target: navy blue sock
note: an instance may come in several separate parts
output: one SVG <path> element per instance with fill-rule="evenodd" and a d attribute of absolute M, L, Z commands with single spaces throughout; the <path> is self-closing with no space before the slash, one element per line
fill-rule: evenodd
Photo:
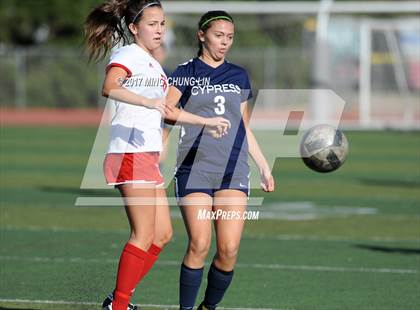
<path fill-rule="evenodd" d="M 199 290 L 202 279 L 204 267 L 199 269 L 194 269 L 190 268 L 183 264 L 182 263 L 180 274 L 180 293 L 179 297 L 180 303 L 180 310 L 189 310 L 193 308 L 195 303 L 196 298 Z"/>
<path fill-rule="evenodd" d="M 233 276 L 233 270 L 228 272 L 219 269 L 212 264 L 208 273 L 208 282 L 204 300 L 204 306 L 210 310 L 214 310 L 219 302 L 221 301 L 232 280 Z"/>

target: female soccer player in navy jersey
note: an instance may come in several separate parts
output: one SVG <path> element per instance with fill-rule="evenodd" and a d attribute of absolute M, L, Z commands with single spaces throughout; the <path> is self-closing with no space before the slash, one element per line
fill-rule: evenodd
<path fill-rule="evenodd" d="M 198 309 L 214 309 L 222 299 L 232 280 L 244 223 L 243 214 L 246 208 L 249 191 L 249 166 L 247 162 L 249 153 L 258 166 L 261 176 L 261 186 L 264 191 L 270 192 L 274 190 L 274 182 L 270 168 L 255 139 L 248 125 L 249 117 L 247 102 L 252 96 L 250 83 L 245 69 L 226 61 L 225 57 L 232 45 L 234 34 L 234 23 L 232 17 L 224 11 L 210 11 L 203 15 L 199 22 L 198 31 L 199 48 L 198 57 L 180 65 L 170 78 L 170 87 L 166 103 L 171 110 L 167 117 L 172 120 L 185 111 L 204 117 L 222 116 L 232 122 L 229 131 L 221 136 L 212 131 L 184 124 L 181 127 L 177 164 L 175 176 L 175 189 L 189 237 L 189 244 L 181 266 L 180 277 L 180 309 L 192 309 L 201 283 L 205 260 L 211 244 L 212 218 L 206 215 L 216 212 L 215 226 L 217 249 L 207 276 L 208 281 L 204 299 Z M 226 218 L 217 218 L 217 211 L 231 211 Z M 179 103 L 183 111 L 174 108 Z"/>
<path fill-rule="evenodd" d="M 136 308 L 129 303 L 135 287 L 152 267 L 162 248 L 171 238 L 172 230 L 165 190 L 161 186 L 164 182 L 159 170 L 158 160 L 162 145 L 162 115 L 165 111 L 165 96 L 167 92 L 167 78 L 160 65 L 152 56 L 152 51 L 160 46 L 165 31 L 165 18 L 160 2 L 152 0 L 110 0 L 99 6 L 90 13 L 86 21 L 86 42 L 91 58 L 99 59 L 120 41 L 126 42 L 129 38 L 125 35 L 123 21 L 129 30 L 134 42 L 118 49 L 113 53 L 109 62 L 103 87 L 103 94 L 115 101 L 115 113 L 112 118 L 111 125 L 110 143 L 104 164 L 104 170 L 107 183 L 116 187 L 124 199 L 125 207 L 131 229 L 131 235 L 122 252 L 119 263 L 115 290 L 103 302 L 103 309 L 124 310 Z M 208 119 L 183 113 L 181 119 L 194 124 L 211 126 L 215 128 L 226 127 L 228 122 L 220 117 Z"/>

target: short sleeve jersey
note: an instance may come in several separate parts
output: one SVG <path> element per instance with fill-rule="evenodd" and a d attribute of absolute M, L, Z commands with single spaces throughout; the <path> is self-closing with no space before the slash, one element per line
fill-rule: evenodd
<path fill-rule="evenodd" d="M 225 173 L 230 169 L 239 169 L 245 173 L 249 170 L 248 161 L 248 147 L 246 139 L 246 134 L 241 112 L 241 103 L 253 97 L 247 72 L 242 68 L 227 61 L 215 68 L 210 66 L 198 58 L 194 58 L 178 67 L 169 79 L 169 84 L 181 91 L 182 95 L 180 101 L 181 108 L 188 112 L 207 118 L 214 117 L 222 117 L 228 119 L 232 126 L 228 134 L 218 139 L 214 138 L 199 126 L 185 125 L 181 127 L 178 151 L 177 170 L 196 168 L 203 171 Z"/>
<path fill-rule="evenodd" d="M 115 100 L 115 111 L 112 117 L 111 122 L 110 142 L 108 150 L 108 153 L 124 153 L 147 152 L 161 151 L 162 147 L 162 128 L 163 122 L 160 112 L 156 110 Z M 160 64 L 148 53 L 135 43 L 121 47 L 112 54 L 107 69 L 108 70 L 113 67 L 119 67 L 123 69 L 127 72 L 127 77 L 122 83 L 123 87 L 132 92 L 150 99 L 162 98 L 166 95 L 168 86 L 167 82 L 167 78 Z"/>

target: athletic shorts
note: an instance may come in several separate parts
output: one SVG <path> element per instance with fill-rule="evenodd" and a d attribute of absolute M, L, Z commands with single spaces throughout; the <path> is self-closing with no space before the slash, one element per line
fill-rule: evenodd
<path fill-rule="evenodd" d="M 139 153 L 108 153 L 105 158 L 103 167 L 107 185 L 136 184 L 153 184 L 160 186 L 164 184 L 164 181 L 159 168 L 159 152 L 143 152 Z"/>
<path fill-rule="evenodd" d="M 239 190 L 249 196 L 249 189 L 250 185 L 249 180 L 249 175 L 226 175 L 222 173 L 199 171 L 193 171 L 195 172 L 187 171 L 177 171 L 174 178 L 175 192 L 176 198 L 179 199 L 189 194 L 198 192 L 205 193 L 214 198 L 214 193 L 220 190 L 231 189 Z"/>

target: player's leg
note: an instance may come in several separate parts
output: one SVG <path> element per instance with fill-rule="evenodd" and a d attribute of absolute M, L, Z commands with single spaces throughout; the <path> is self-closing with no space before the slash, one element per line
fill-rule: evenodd
<path fill-rule="evenodd" d="M 238 215 L 238 217 L 234 216 L 230 219 L 222 219 L 220 218 L 215 221 L 215 226 L 217 242 L 217 252 L 214 258 L 213 262 L 217 268 L 228 271 L 233 269 L 236 263 L 239 248 L 244 225 L 243 214 L 246 210 L 247 206 L 247 194 L 243 191 L 231 189 L 217 191 L 215 194 L 215 201 L 214 210 L 231 211 Z"/>
<path fill-rule="evenodd" d="M 154 185 L 142 185 L 124 184 L 118 186 L 125 203 L 125 208 L 130 225 L 131 231 L 130 237 L 122 252 L 119 264 L 116 285 L 112 307 L 113 310 L 126 310 L 131 296 L 142 275 L 149 256 L 147 252 L 151 245 L 154 239 L 155 227 L 155 216 L 156 212 L 155 201 L 156 190 Z"/>
<path fill-rule="evenodd" d="M 169 206 L 165 189 L 161 187 L 156 187 L 156 202 L 155 225 L 154 240 L 147 252 L 148 255 L 145 261 L 143 271 L 140 276 L 137 282 L 138 283 L 145 277 L 152 268 L 155 263 L 158 259 L 159 255 L 166 244 L 171 240 L 172 236 L 172 225 L 171 223 Z M 130 303 L 129 308 L 130 310 Z"/>
<path fill-rule="evenodd" d="M 165 246 L 172 238 L 172 226 L 171 222 L 169 205 L 165 189 L 160 187 L 156 188 L 156 205 L 155 228 L 155 233 L 153 243 L 157 246 L 161 248 Z"/>
<path fill-rule="evenodd" d="M 200 212 L 202 214 L 211 212 L 212 208 L 212 197 L 208 194 L 200 192 L 195 192 L 183 197 L 181 209 L 182 215 L 189 239 L 188 248 L 183 260 L 184 264 L 192 268 L 200 268 L 204 266 L 205 259 L 207 256 L 211 242 L 211 219 L 207 218 L 200 218 Z"/>
<path fill-rule="evenodd" d="M 157 182 L 156 191 L 156 199 L 155 203 L 156 207 L 155 220 L 155 229 L 153 243 L 149 248 L 147 252 L 149 255 L 145 265 L 144 271 L 139 281 L 145 276 L 152 267 L 158 258 L 159 255 L 164 246 L 169 242 L 172 237 L 172 225 L 171 223 L 169 206 L 165 188 L 164 187 L 164 181 L 159 169 L 156 169 L 154 173 L 154 178 Z M 158 157 L 161 161 L 162 154 L 161 152 Z M 156 157 L 155 167 L 158 160 Z M 166 136 L 167 139 L 168 132 Z"/>
<path fill-rule="evenodd" d="M 212 233 L 211 219 L 199 219 L 199 212 L 210 213 L 212 209 L 212 197 L 208 194 L 199 192 L 189 194 L 182 198 L 181 203 L 183 203 L 181 210 L 186 229 L 189 237 L 188 247 L 181 266 L 180 275 L 180 307 L 182 310 L 187 309 L 193 309 L 201 282 L 204 268 L 205 260 L 209 250 L 211 242 L 211 231 Z"/>
<path fill-rule="evenodd" d="M 159 255 L 164 246 L 171 240 L 172 236 L 172 225 L 171 223 L 169 206 L 166 194 L 166 189 L 159 187 L 156 190 L 156 205 L 155 222 L 155 226 L 154 239 L 152 244 L 149 248 L 147 252 L 150 255 L 146 263 L 142 277 L 144 277 L 152 267 L 158 258 Z"/>
<path fill-rule="evenodd" d="M 215 221 L 215 225 L 217 242 L 217 252 L 214 258 L 208 274 L 208 282 L 204 300 L 200 308 L 204 307 L 211 310 L 215 309 L 217 305 L 221 301 L 233 278 L 233 270 L 237 260 L 241 237 L 244 226 L 243 214 L 246 209 L 247 201 L 247 194 L 242 191 L 230 189 L 216 191 L 214 198 L 214 211 L 229 212 L 233 212 L 230 219 L 219 218 Z"/>

